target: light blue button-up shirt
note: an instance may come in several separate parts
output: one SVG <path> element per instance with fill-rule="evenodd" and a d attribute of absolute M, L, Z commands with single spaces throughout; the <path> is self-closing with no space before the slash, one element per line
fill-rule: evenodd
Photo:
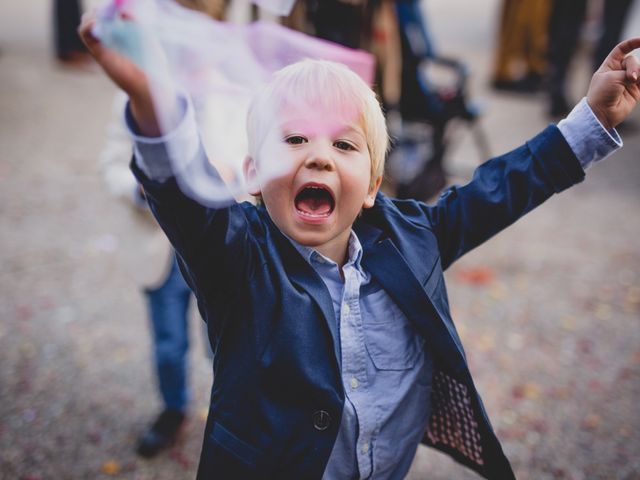
<path fill-rule="evenodd" d="M 348 259 L 342 269 L 343 277 L 338 265 L 311 248 L 291 242 L 323 279 L 330 293 L 339 330 L 342 380 L 346 398 L 338 435 L 323 478 L 333 480 L 369 478 L 403 479 L 409 469 L 417 447 L 424 433 L 429 415 L 432 365 L 423 348 L 424 339 L 418 335 L 409 321 L 386 293 L 361 266 L 362 248 L 356 235 L 352 230 L 348 245 Z"/>

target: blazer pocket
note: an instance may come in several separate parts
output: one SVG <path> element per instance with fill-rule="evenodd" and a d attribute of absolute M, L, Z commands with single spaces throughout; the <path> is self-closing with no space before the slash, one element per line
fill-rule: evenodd
<path fill-rule="evenodd" d="M 210 438 L 213 442 L 224 449 L 236 458 L 248 466 L 253 467 L 263 463 L 265 456 L 263 452 L 249 444 L 241 440 L 220 424 L 215 422 Z"/>

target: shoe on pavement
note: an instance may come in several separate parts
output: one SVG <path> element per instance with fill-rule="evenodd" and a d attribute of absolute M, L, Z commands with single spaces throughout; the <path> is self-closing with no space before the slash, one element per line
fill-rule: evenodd
<path fill-rule="evenodd" d="M 143 457 L 148 458 L 153 457 L 163 450 L 168 448 L 173 445 L 178 437 L 186 418 L 183 412 L 172 410 L 164 410 L 145 434 L 140 437 L 136 450 L 137 454 Z"/>

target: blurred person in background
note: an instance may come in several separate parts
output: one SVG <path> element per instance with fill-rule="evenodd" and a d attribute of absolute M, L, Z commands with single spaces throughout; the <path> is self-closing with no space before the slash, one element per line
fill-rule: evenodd
<path fill-rule="evenodd" d="M 502 3 L 496 56 L 492 81 L 492 85 L 494 89 L 524 93 L 532 93 L 539 90 L 546 72 L 547 40 L 547 27 L 551 0 L 504 0 Z"/>
<path fill-rule="evenodd" d="M 603 5 L 601 27 L 600 37 L 594 52 L 592 67 L 595 72 L 598 69 L 609 53 L 622 38 L 622 33 L 629 15 L 630 10 L 635 0 L 605 0 Z"/>
<path fill-rule="evenodd" d="M 132 207 L 128 231 L 138 240 L 135 246 L 124 248 L 122 254 L 125 258 L 128 270 L 144 294 L 152 333 L 153 359 L 158 388 L 162 403 L 162 410 L 148 430 L 138 440 L 137 453 L 144 457 L 152 457 L 174 443 L 185 421 L 189 395 L 187 380 L 187 357 L 189 345 L 188 321 L 191 292 L 179 270 L 173 250 L 161 231 L 153 222 L 142 191 L 128 168 L 133 148 L 122 118 L 127 96 L 119 91 L 114 102 L 113 119 L 108 127 L 105 146 L 100 156 L 101 171 L 109 191 Z"/>
<path fill-rule="evenodd" d="M 567 77 L 572 59 L 578 47 L 580 36 L 590 4 L 588 0 L 553 0 L 549 24 L 549 49 L 548 53 L 549 69 L 549 114 L 553 117 L 561 117 L 568 113 L 573 102 L 567 98 Z M 600 33 L 593 55 L 593 71 L 597 70 L 606 56 L 619 41 L 630 8 L 634 0 L 603 0 L 600 22 Z"/>
<path fill-rule="evenodd" d="M 55 0 L 53 5 L 54 35 L 56 57 L 62 62 L 69 64 L 82 63 L 89 60 L 89 56 L 84 45 L 80 39 L 77 29 L 81 19 L 81 6 L 79 0 Z"/>
<path fill-rule="evenodd" d="M 131 228 L 135 230 L 135 235 L 142 239 L 130 252 L 124 251 L 129 269 L 141 287 L 146 300 L 149 319 L 152 331 L 153 357 L 158 388 L 162 403 L 162 410 L 147 430 L 138 439 L 136 451 L 139 455 L 149 458 L 174 445 L 185 425 L 190 397 L 188 385 L 188 364 L 189 336 L 188 319 L 192 293 L 181 274 L 175 254 L 166 237 L 153 220 L 142 191 L 129 168 L 133 147 L 122 117 L 127 97 L 119 91 L 114 101 L 113 119 L 107 130 L 106 144 L 100 156 L 101 169 L 109 191 L 132 207 Z M 218 20 L 223 18 L 226 5 L 225 0 L 175 0 L 182 6 L 202 12 Z M 206 123 L 205 117 L 207 113 L 204 99 L 194 99 L 201 122 Z"/>
<path fill-rule="evenodd" d="M 397 105 L 387 101 L 390 134 L 396 139 L 388 158 L 389 176 L 394 183 L 395 197 L 408 199 L 425 200 L 434 198 L 447 184 L 447 173 L 444 167 L 445 154 L 450 143 L 458 138 L 456 134 L 451 134 L 451 124 L 462 123 L 471 128 L 482 158 L 489 157 L 486 139 L 477 122 L 481 112 L 474 103 L 469 101 L 467 88 L 468 72 L 465 64 L 455 58 L 444 56 L 436 46 L 430 31 L 427 13 L 422 2 L 418 0 L 395 0 L 393 4 L 398 38 L 395 50 L 399 60 L 399 90 Z M 385 92 L 395 90 L 384 88 Z M 397 114 L 398 120 L 392 120 Z"/>
<path fill-rule="evenodd" d="M 455 59 L 442 57 L 434 46 L 421 0 L 305 0 L 307 26 L 304 31 L 351 48 L 359 48 L 375 53 L 377 62 L 377 90 L 386 111 L 390 132 L 394 140 L 389 157 L 385 189 L 394 191 L 396 197 L 423 200 L 435 197 L 446 184 L 446 173 L 443 166 L 444 153 L 447 147 L 446 132 L 451 120 L 461 119 L 471 125 L 479 116 L 478 110 L 467 98 L 466 84 L 467 74 L 465 66 Z M 432 68 L 449 79 L 444 83 L 435 82 L 428 71 Z M 483 143 L 483 158 L 488 156 Z M 477 132 L 476 139 L 483 136 Z"/>
<path fill-rule="evenodd" d="M 307 13 L 314 30 L 315 36 L 352 48 L 360 48 L 370 51 L 372 20 L 376 8 L 381 0 L 306 0 Z"/>

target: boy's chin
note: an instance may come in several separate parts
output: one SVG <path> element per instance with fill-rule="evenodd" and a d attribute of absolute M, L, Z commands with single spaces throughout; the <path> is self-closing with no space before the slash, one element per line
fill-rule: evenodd
<path fill-rule="evenodd" d="M 329 241 L 331 236 L 326 233 L 328 232 L 310 231 L 303 231 L 300 229 L 294 229 L 294 231 L 286 232 L 288 236 L 300 245 L 307 247 L 314 248 L 320 247 Z"/>
<path fill-rule="evenodd" d="M 336 232 L 332 229 L 328 228 L 317 227 L 311 226 L 310 230 L 296 229 L 292 233 L 287 235 L 299 244 L 307 247 L 318 248 L 328 244 L 336 243 L 341 238 L 348 238 L 348 232 Z"/>
<path fill-rule="evenodd" d="M 288 236 L 299 244 L 308 247 L 314 248 L 323 245 L 327 240 L 324 235 L 322 235 L 318 232 L 301 232 L 297 231 L 292 233 Z"/>

